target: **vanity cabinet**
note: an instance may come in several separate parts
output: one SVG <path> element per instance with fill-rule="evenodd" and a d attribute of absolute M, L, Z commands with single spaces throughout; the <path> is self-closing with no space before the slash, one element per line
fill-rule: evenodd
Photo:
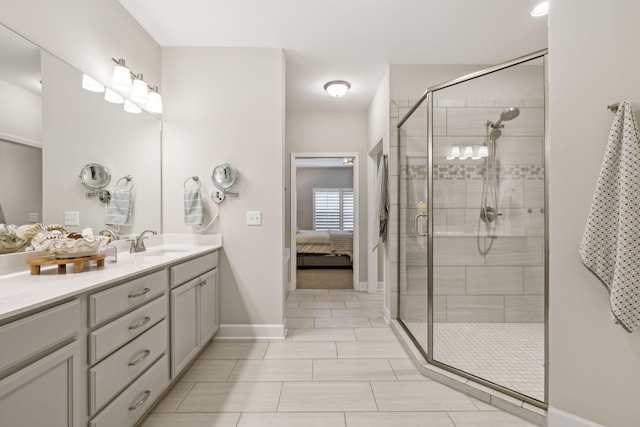
<path fill-rule="evenodd" d="M 171 291 L 170 297 L 171 307 L 171 378 L 175 379 L 193 359 L 207 344 L 217 331 L 219 327 L 218 298 L 218 284 L 217 253 L 213 253 L 172 268 L 172 277 L 186 282 L 177 284 Z M 207 267 L 214 268 L 208 271 L 202 271 Z M 191 275 L 183 274 L 190 271 Z"/>
<path fill-rule="evenodd" d="M 89 353 L 88 357 L 89 397 L 89 416 L 96 416 L 90 421 L 90 426 L 129 426 L 134 424 L 144 413 L 169 382 L 169 371 L 167 362 L 168 336 L 167 326 L 168 304 L 166 295 L 168 288 L 168 270 L 162 270 L 122 283 L 100 292 L 89 295 L 89 325 L 98 327 L 88 334 Z"/>
<path fill-rule="evenodd" d="M 0 340 L 2 347 L 0 358 L 0 371 L 7 373 L 0 382 L 0 424 L 8 426 L 35 426 L 70 427 L 79 425 L 81 417 L 81 389 L 79 382 L 82 361 L 77 336 L 80 322 L 79 301 L 74 300 L 9 323 L 0 327 Z"/>

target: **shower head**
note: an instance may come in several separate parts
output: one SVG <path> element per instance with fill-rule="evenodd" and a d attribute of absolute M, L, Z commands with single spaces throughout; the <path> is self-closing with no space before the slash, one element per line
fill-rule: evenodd
<path fill-rule="evenodd" d="M 500 116 L 499 120 L 494 124 L 494 128 L 500 126 L 503 121 L 509 121 L 514 119 L 519 116 L 520 112 L 519 108 L 515 107 L 505 109 L 500 115 Z"/>
<path fill-rule="evenodd" d="M 502 133 L 502 131 L 498 128 L 493 128 L 489 134 L 490 139 L 494 141 L 501 137 Z"/>

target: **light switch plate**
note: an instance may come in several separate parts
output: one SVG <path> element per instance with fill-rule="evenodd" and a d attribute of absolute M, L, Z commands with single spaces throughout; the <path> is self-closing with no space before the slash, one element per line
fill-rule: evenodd
<path fill-rule="evenodd" d="M 39 214 L 37 213 L 29 213 L 29 222 L 32 223 L 37 223 L 39 220 Z"/>
<path fill-rule="evenodd" d="M 77 211 L 65 211 L 64 214 L 64 225 L 75 226 L 79 226 L 79 212 Z"/>
<path fill-rule="evenodd" d="M 247 211 L 247 225 L 261 225 L 261 211 Z"/>

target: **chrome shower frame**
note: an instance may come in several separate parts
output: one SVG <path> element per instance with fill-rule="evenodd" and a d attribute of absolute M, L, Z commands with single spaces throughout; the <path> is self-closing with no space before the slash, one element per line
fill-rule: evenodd
<path fill-rule="evenodd" d="M 428 232 L 427 245 L 427 279 L 428 283 L 427 292 L 427 347 L 426 352 L 400 317 L 401 309 L 401 292 L 398 292 L 397 305 L 398 321 L 428 363 L 435 366 L 540 408 L 546 409 L 548 405 L 549 387 L 549 271 L 549 211 L 548 200 L 549 178 L 549 164 L 548 160 L 549 146 L 548 123 L 548 49 L 544 49 L 483 70 L 478 71 L 438 85 L 428 88 L 408 112 L 401 118 L 396 126 L 398 130 L 397 135 L 398 154 L 400 154 L 401 140 L 401 127 L 426 100 L 427 104 L 428 152 L 427 179 L 428 209 L 427 228 Z M 539 58 L 543 59 L 544 67 L 545 118 L 544 143 L 544 187 L 545 191 L 544 200 L 544 315 L 544 349 L 545 361 L 544 398 L 543 402 L 437 361 L 433 359 L 433 325 L 434 321 L 433 296 L 433 203 L 431 203 L 433 190 L 433 93 L 440 90 L 512 67 Z M 492 126 L 500 127 L 503 120 L 500 120 Z M 398 220 L 398 235 L 401 236 L 400 222 Z M 398 259 L 400 259 L 401 245 L 398 245 Z M 400 263 L 398 263 L 398 277 L 401 277 Z M 401 174 L 397 176 L 400 185 Z"/>

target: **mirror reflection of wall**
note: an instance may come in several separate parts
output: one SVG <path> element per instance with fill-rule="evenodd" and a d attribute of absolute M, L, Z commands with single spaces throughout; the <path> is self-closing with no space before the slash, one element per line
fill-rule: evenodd
<path fill-rule="evenodd" d="M 42 150 L 36 147 L 4 140 L 0 140 L 0 201 L 7 224 L 25 224 L 31 222 L 36 222 L 42 217 Z M 34 219 L 30 214 L 36 214 Z"/>
<path fill-rule="evenodd" d="M 135 180 L 134 206 L 130 223 L 122 228 L 121 233 L 133 233 L 150 228 L 161 231 L 161 131 L 159 119 L 145 112 L 138 114 L 124 113 L 122 106 L 105 102 L 102 94 L 87 92 L 81 88 L 82 73 L 0 24 L 0 139 L 12 142 L 0 142 L 0 200 L 8 223 L 20 225 L 30 222 L 29 213 L 38 213 L 38 221 L 46 224 L 64 223 L 64 211 L 78 211 L 80 215 L 80 227 L 69 227 L 73 232 L 89 226 L 96 232 L 106 228 L 105 221 L 106 205 L 93 198 L 86 198 L 86 190 L 79 184 L 78 173 L 88 163 L 100 163 L 107 167 L 113 176 L 107 190 L 113 190 L 118 179 L 130 174 Z M 16 195 L 23 205 L 15 204 Z"/>

